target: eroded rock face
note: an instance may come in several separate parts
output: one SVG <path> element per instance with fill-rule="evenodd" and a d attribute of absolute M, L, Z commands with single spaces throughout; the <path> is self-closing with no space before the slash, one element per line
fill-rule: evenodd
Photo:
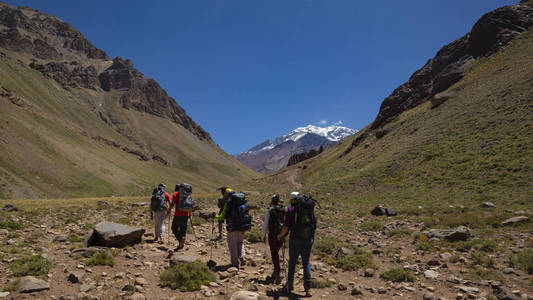
<path fill-rule="evenodd" d="M 434 58 L 430 59 L 422 68 L 414 73 L 408 81 L 393 91 L 391 95 L 384 99 L 377 117 L 370 127 L 373 129 L 379 128 L 393 119 L 404 111 L 418 105 L 427 100 L 432 96 L 447 89 L 463 77 L 465 68 L 472 59 L 491 55 L 507 44 L 519 34 L 533 25 L 533 7 L 522 5 L 515 5 L 497 9 L 484 15 L 473 27 L 470 33 L 440 49 Z"/>
<path fill-rule="evenodd" d="M 116 247 L 123 247 L 127 245 L 135 244 L 140 242 L 145 231 L 145 229 L 140 228 L 136 228 L 129 226 L 121 224 L 109 222 L 102 222 L 95 225 L 93 232 L 89 239 L 87 240 L 86 245 L 88 247 L 93 246 Z"/>

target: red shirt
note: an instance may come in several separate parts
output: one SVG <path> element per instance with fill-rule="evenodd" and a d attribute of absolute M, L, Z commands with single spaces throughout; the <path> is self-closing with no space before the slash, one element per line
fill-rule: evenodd
<path fill-rule="evenodd" d="M 184 216 L 188 217 L 190 216 L 190 212 L 184 211 L 177 209 L 176 209 L 174 213 L 174 216 Z M 173 207 L 175 203 L 176 208 L 179 204 L 179 192 L 175 192 L 173 195 L 172 199 Z"/>

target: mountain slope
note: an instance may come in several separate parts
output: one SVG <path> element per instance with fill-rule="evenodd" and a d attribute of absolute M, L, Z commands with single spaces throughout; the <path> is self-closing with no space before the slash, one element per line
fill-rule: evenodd
<path fill-rule="evenodd" d="M 235 156 L 240 162 L 257 171 L 265 173 L 276 171 L 286 166 L 291 156 L 295 154 L 303 153 L 333 144 L 357 132 L 357 131 L 346 127 L 340 126 L 316 127 L 318 126 L 309 125 L 305 127 L 300 127 L 283 136 L 275 138 L 273 141 L 267 140 L 253 147 L 247 151 Z"/>
<path fill-rule="evenodd" d="M 262 191 L 287 193 L 293 189 L 311 191 L 318 197 L 365 211 L 378 203 L 387 203 L 410 213 L 416 213 L 418 205 L 427 208 L 428 216 L 437 211 L 445 212 L 449 205 L 477 207 L 484 201 L 491 201 L 502 207 L 510 209 L 533 209 L 530 199 L 533 192 L 531 181 L 533 177 L 533 54 L 533 30 L 529 29 L 516 37 L 508 44 L 490 56 L 474 58 L 464 70 L 463 77 L 449 88 L 403 111 L 374 129 L 372 124 L 357 134 L 326 150 L 320 155 L 265 178 L 252 181 L 248 187 Z M 529 7 L 518 9 L 529 11 Z M 516 10 L 516 6 L 507 9 Z"/>
<path fill-rule="evenodd" d="M 128 195 L 149 193 L 153 185 L 161 181 L 170 185 L 182 181 L 190 182 L 198 190 L 210 190 L 220 184 L 235 182 L 257 175 L 217 147 L 206 132 L 189 117 L 181 107 L 152 79 L 147 78 L 132 66 L 131 61 L 119 58 L 109 59 L 105 53 L 92 45 L 78 31 L 54 17 L 28 8 L 14 8 L 0 4 L 0 121 L 0 198 Z"/>

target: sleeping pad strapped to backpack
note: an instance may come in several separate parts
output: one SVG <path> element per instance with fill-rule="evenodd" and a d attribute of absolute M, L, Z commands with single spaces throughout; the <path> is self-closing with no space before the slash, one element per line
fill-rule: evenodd
<path fill-rule="evenodd" d="M 227 221 L 227 231 L 247 231 L 251 229 L 252 225 L 252 219 L 249 213 L 250 207 L 243 193 L 233 193 L 228 203 L 228 207 L 226 219 Z"/>
<path fill-rule="evenodd" d="M 281 232 L 283 225 L 284 225 L 286 209 L 281 205 L 274 205 L 268 209 L 270 210 L 269 215 L 269 221 L 268 225 L 269 231 L 269 235 L 272 236 L 277 237 Z"/>
<path fill-rule="evenodd" d="M 314 212 L 315 202 L 316 202 L 313 198 L 306 196 L 300 196 L 295 205 L 295 221 L 294 228 L 296 235 L 299 239 L 305 240 L 313 238 L 315 233 L 316 225 L 316 218 Z"/>

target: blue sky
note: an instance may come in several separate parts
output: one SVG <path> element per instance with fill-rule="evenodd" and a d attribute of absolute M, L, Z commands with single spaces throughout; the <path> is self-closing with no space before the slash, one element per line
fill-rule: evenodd
<path fill-rule="evenodd" d="M 43 0 L 13 1 L 4 1 L 11 5 L 25 5 L 56 16 L 78 29 L 97 47 L 107 52 L 110 57 L 118 56 L 131 59 L 136 67 L 147 76 L 156 79 L 161 85 L 187 112 L 193 119 L 209 132 L 216 143 L 229 153 L 242 152 L 263 141 L 286 133 L 297 127 L 326 121 L 328 125 L 341 121 L 347 127 L 361 129 L 374 120 L 382 100 L 403 83 L 444 45 L 464 35 L 483 14 L 501 6 L 515 4 L 519 1 L 489 0 L 412 0 L 408 1 L 302 0 L 201 0 L 179 1 L 75 1 Z"/>

